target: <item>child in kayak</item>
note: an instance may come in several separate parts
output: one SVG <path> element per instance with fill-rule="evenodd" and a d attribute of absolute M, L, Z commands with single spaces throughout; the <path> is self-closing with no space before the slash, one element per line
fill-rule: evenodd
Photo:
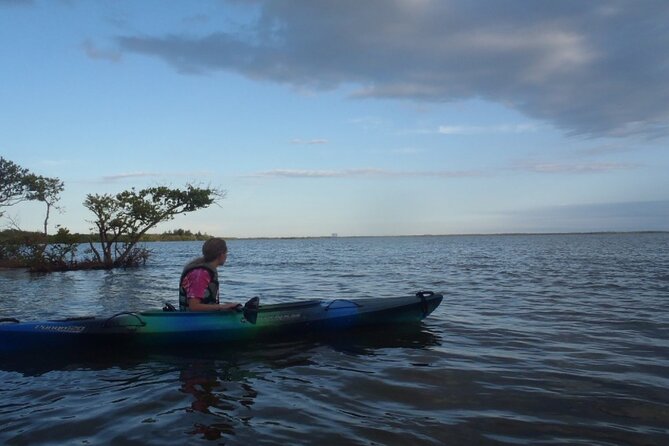
<path fill-rule="evenodd" d="M 179 303 L 180 311 L 222 311 L 239 310 L 242 306 L 238 303 L 219 303 L 219 285 L 217 268 L 226 262 L 228 249 L 225 240 L 218 238 L 206 240 L 202 247 L 203 256 L 195 259 L 185 266 L 181 275 L 179 289 Z"/>

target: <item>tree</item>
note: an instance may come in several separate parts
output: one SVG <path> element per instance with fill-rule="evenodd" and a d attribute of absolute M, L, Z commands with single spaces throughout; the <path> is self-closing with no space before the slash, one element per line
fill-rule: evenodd
<path fill-rule="evenodd" d="M 60 180 L 56 178 L 50 178 L 33 174 L 28 169 L 24 168 L 9 160 L 0 157 L 0 207 L 8 207 L 23 201 L 40 201 L 45 203 L 47 207 L 44 223 L 44 235 L 47 235 L 48 220 L 51 209 L 59 199 L 59 195 L 64 189 L 64 183 Z M 0 216 L 4 215 L 0 211 Z"/>
<path fill-rule="evenodd" d="M 159 223 L 171 220 L 177 215 L 191 212 L 208 207 L 224 197 L 226 192 L 217 189 L 203 188 L 187 185 L 186 190 L 172 189 L 163 186 L 144 189 L 137 191 L 133 189 L 113 195 L 107 194 L 88 194 L 84 204 L 96 217 L 94 224 L 99 236 L 100 251 L 91 242 L 91 249 L 98 260 L 107 268 L 127 265 L 137 253 L 136 245 L 144 234 Z"/>
<path fill-rule="evenodd" d="M 44 202 L 46 205 L 46 213 L 43 227 L 44 231 L 44 235 L 47 235 L 49 217 L 51 208 L 55 207 L 55 203 L 60 199 L 59 195 L 64 189 L 64 183 L 60 180 L 56 178 L 49 178 L 32 174 L 27 174 L 24 179 L 24 182 L 27 189 L 26 199 Z"/>
<path fill-rule="evenodd" d="M 28 170 L 19 166 L 13 162 L 0 157 L 0 207 L 6 207 L 17 203 L 25 199 L 26 187 L 24 181 L 25 176 L 29 174 Z M 3 212 L 0 212 L 1 217 Z"/>

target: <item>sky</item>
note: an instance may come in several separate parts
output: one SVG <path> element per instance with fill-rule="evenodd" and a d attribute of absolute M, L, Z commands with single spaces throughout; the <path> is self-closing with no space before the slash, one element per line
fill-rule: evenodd
<path fill-rule="evenodd" d="M 270 237 L 559 232 L 669 230 L 669 1 L 601 1 L 341 0 L 337 1 L 287 0 L 132 1 L 128 0 L 0 0 L 0 155 L 40 175 L 60 178 L 66 184 L 57 211 L 49 219 L 51 233 L 58 224 L 75 232 L 90 232 L 93 216 L 82 204 L 86 196 L 160 185 L 182 188 L 189 184 L 226 190 L 226 197 L 219 204 L 160 225 L 155 232 L 180 228 L 226 237 Z M 0 225 L 40 231 L 46 209 L 33 202 L 7 208 Z"/>

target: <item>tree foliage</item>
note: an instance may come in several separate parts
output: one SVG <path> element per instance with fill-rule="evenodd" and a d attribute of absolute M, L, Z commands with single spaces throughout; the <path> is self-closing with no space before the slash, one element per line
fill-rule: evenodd
<path fill-rule="evenodd" d="M 29 174 L 28 170 L 23 168 L 9 160 L 0 157 L 0 207 L 5 207 L 13 205 L 25 199 L 26 191 L 26 186 L 24 180 L 25 176 Z"/>
<path fill-rule="evenodd" d="M 50 178 L 35 174 L 11 161 L 0 157 L 0 207 L 8 207 L 23 201 L 39 201 L 45 203 L 46 207 L 46 214 L 44 222 L 44 234 L 47 235 L 48 221 L 51 208 L 55 206 L 60 197 L 60 193 L 64 190 L 64 184 L 59 178 Z"/>
<path fill-rule="evenodd" d="M 83 204 L 95 215 L 94 225 L 99 238 L 99 249 L 91 242 L 91 248 L 96 258 L 108 268 L 128 265 L 140 259 L 145 260 L 145 253 L 136 247 L 142 236 L 150 229 L 162 222 L 169 221 L 179 214 L 191 212 L 208 207 L 224 197 L 225 193 L 217 189 L 203 188 L 188 185 L 185 189 L 172 189 L 164 186 L 148 188 L 137 191 L 134 188 L 114 195 L 108 194 L 88 194 Z"/>
<path fill-rule="evenodd" d="M 5 265 L 28 266 L 34 270 L 47 271 L 84 267 L 89 268 L 109 268 L 135 265 L 147 260 L 148 250 L 138 247 L 138 243 L 147 232 L 160 223 L 171 220 L 177 215 L 209 207 L 225 196 L 225 192 L 212 188 L 204 188 L 188 185 L 182 190 L 161 186 L 137 190 L 133 188 L 117 194 L 87 194 L 84 204 L 95 216 L 94 224 L 99 244 L 89 243 L 93 257 L 82 258 L 76 254 L 80 236 L 71 234 L 62 227 L 55 236 L 49 236 L 47 232 L 49 217 L 53 208 L 58 209 L 57 203 L 65 185 L 59 178 L 50 178 L 35 174 L 11 161 L 0 156 L 0 209 L 25 201 L 37 201 L 46 204 L 46 213 L 43 225 L 43 233 L 28 233 L 16 228 L 17 237 L 0 237 L 0 263 Z"/>
<path fill-rule="evenodd" d="M 51 208 L 55 206 L 60 197 L 60 193 L 64 190 L 64 183 L 60 180 L 56 178 L 49 178 L 32 174 L 28 174 L 24 179 L 27 188 L 26 199 L 43 202 L 46 206 L 46 212 L 43 225 L 44 235 L 47 235 L 48 229 L 48 222 Z"/>

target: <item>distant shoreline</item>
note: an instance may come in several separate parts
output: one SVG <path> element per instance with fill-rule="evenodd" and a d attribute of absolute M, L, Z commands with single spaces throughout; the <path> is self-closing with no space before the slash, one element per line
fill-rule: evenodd
<path fill-rule="evenodd" d="M 512 232 L 500 233 L 472 233 L 450 234 L 414 234 L 392 235 L 339 235 L 335 237 L 326 235 L 322 236 L 280 236 L 272 237 L 268 236 L 248 237 L 221 237 L 227 240 L 293 240 L 316 239 L 335 239 L 340 238 L 344 239 L 357 238 L 391 238 L 414 237 L 469 237 L 520 236 L 545 236 L 568 235 L 622 235 L 645 234 L 669 234 L 669 230 L 650 230 L 646 231 L 604 231 L 582 232 L 548 232 L 544 233 L 536 232 L 528 232 L 516 233 Z"/>
<path fill-rule="evenodd" d="M 297 236 L 268 236 L 246 237 L 221 237 L 227 240 L 310 240 L 331 239 L 378 238 L 438 237 L 506 237 L 529 236 L 558 236 L 599 235 L 621 235 L 644 234 L 669 234 L 669 230 L 641 230 L 639 231 L 603 231 L 581 232 L 512 232 L 490 233 L 469 233 L 447 234 L 412 234 L 390 235 L 347 235 Z M 147 234 L 139 242 L 144 243 L 167 242 L 184 242 L 203 241 L 215 236 L 204 234 L 186 236 L 158 234 Z M 91 243 L 95 244 L 99 243 L 95 234 L 86 234 L 76 233 L 72 235 L 78 243 Z M 8 239 L 4 240 L 0 237 L 0 243 L 12 242 Z"/>

